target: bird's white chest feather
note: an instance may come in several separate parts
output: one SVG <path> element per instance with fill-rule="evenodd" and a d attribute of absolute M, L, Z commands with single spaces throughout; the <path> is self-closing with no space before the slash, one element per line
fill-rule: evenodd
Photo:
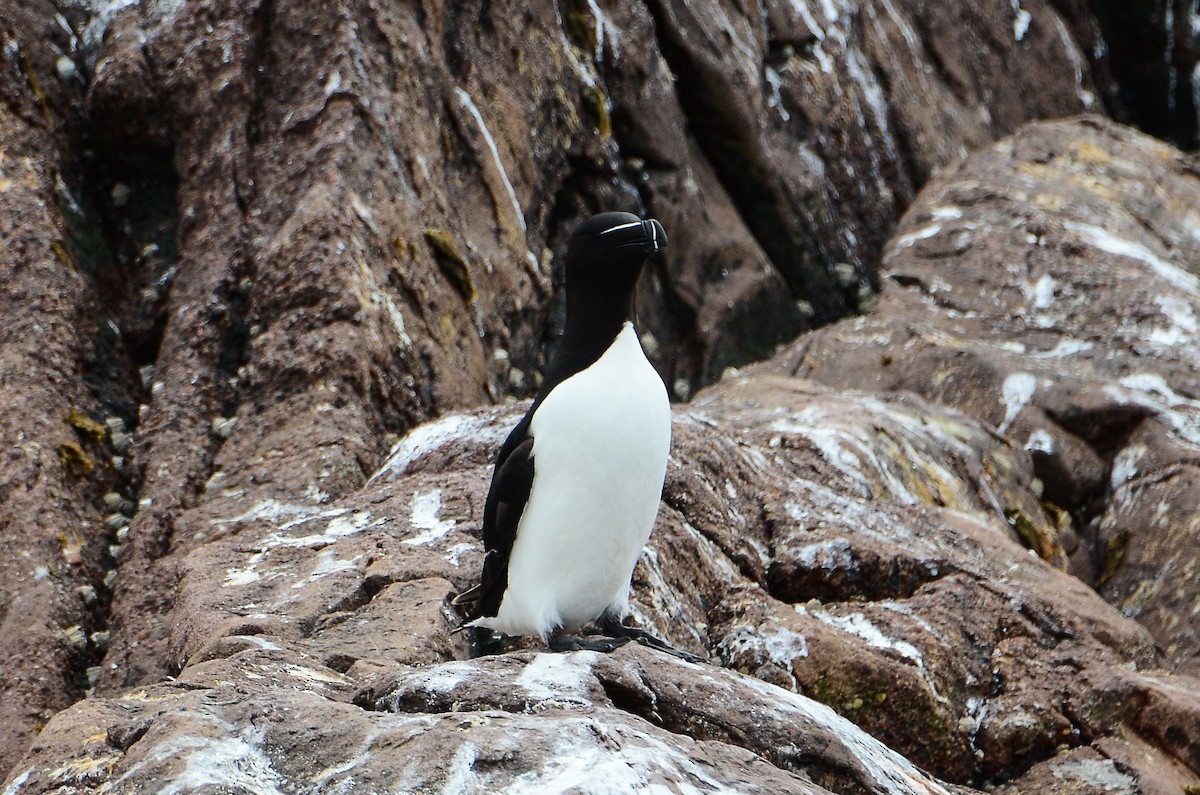
<path fill-rule="evenodd" d="M 604 610 L 626 613 L 631 573 L 652 529 L 658 509 L 670 444 L 670 408 L 663 383 L 646 359 L 631 324 L 627 323 L 607 351 L 590 367 L 557 385 L 541 404 L 531 420 L 535 478 L 510 557 L 508 586 L 496 618 L 480 623 L 510 634 L 548 634 L 559 626 L 572 630 L 598 617 Z"/>

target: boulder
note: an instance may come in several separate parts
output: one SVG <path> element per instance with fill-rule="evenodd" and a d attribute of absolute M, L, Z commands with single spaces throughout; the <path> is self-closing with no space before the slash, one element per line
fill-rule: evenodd
<path fill-rule="evenodd" d="M 510 792 L 629 791 L 644 788 L 711 792 L 782 793 L 949 793 L 946 788 L 824 706 L 735 673 L 686 664 L 635 646 L 606 656 L 590 652 L 554 654 L 524 652 L 467 663 L 455 662 L 414 669 L 399 667 L 378 672 L 367 689 L 352 691 L 344 677 L 264 641 L 225 659 L 195 666 L 176 682 L 155 685 L 122 698 L 81 703 L 76 720 L 61 716 L 46 729 L 10 787 L 24 793 L 109 786 L 124 791 L 209 789 L 229 792 L 422 791 Z M 775 727 L 775 735 L 761 734 L 763 725 Z"/>
<path fill-rule="evenodd" d="M 884 255 L 886 287 L 876 314 L 834 325 L 802 338 L 773 361 L 752 371 L 801 375 L 841 389 L 909 390 L 987 422 L 1030 452 L 1046 514 L 1060 525 L 1073 572 L 1150 630 L 1176 671 L 1200 673 L 1200 626 L 1196 622 L 1197 529 L 1191 519 L 1200 508 L 1195 464 L 1200 443 L 1200 352 L 1195 331 L 1200 307 L 1200 184 L 1192 157 L 1143 135 L 1092 116 L 1077 120 L 1034 124 L 934 180 L 915 204 Z"/>
<path fill-rule="evenodd" d="M 1181 759 L 1186 779 L 1195 703 L 1186 676 L 1138 673 L 1163 661 L 1147 633 L 1075 578 L 1031 553 L 1008 517 L 1021 514 L 1048 541 L 1056 530 L 1038 511 L 1031 456 L 978 421 L 914 397 L 835 392 L 810 381 L 764 376 L 726 381 L 676 411 L 674 445 L 658 526 L 634 573 L 634 619 L 677 645 L 708 656 L 713 664 L 691 665 L 633 646 L 612 654 L 546 654 L 535 639 L 516 639 L 505 654 L 473 659 L 448 598 L 474 581 L 480 561 L 478 529 L 493 451 L 526 405 L 445 416 L 408 434 L 364 487 L 335 501 L 255 502 L 227 493 L 223 513 L 195 531 L 190 552 L 180 555 L 170 641 L 174 683 L 108 689 L 57 716 L 12 773 L 22 792 L 47 792 L 66 783 L 171 781 L 309 792 L 339 782 L 420 788 L 462 781 L 477 787 L 568 786 L 581 774 L 566 757 L 627 782 L 721 791 L 943 792 L 1017 779 L 1063 750 L 1105 755 L 1107 744 L 1136 737 L 1149 761 L 1126 776 L 1153 781 L 1154 760 Z M 220 753 L 239 761 L 223 768 L 212 760 Z"/>

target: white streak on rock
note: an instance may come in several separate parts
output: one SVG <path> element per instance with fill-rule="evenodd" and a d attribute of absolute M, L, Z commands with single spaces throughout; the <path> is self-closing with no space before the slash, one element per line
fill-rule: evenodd
<path fill-rule="evenodd" d="M 477 548 L 476 544 L 464 542 L 458 544 L 452 545 L 443 552 L 443 558 L 453 566 L 458 567 L 461 565 L 461 559 L 463 554 L 471 551 Z"/>
<path fill-rule="evenodd" d="M 830 729 L 845 745 L 850 755 L 861 763 L 876 791 L 890 795 L 951 795 L 944 787 L 924 774 L 908 760 L 883 744 L 825 705 L 754 678 L 747 677 L 741 681 L 775 705 L 779 714 L 794 721 L 806 719 Z"/>
<path fill-rule="evenodd" d="M 1039 428 L 1032 432 L 1028 440 L 1025 445 L 1025 449 L 1034 452 L 1038 452 L 1049 454 L 1053 453 L 1054 449 L 1054 440 L 1046 430 Z"/>
<path fill-rule="evenodd" d="M 403 349 L 412 349 L 412 339 L 407 333 L 403 316 L 391 297 L 381 291 L 374 291 L 371 298 L 387 316 L 397 334 Z"/>
<path fill-rule="evenodd" d="M 768 107 L 775 109 L 780 115 L 783 121 L 786 122 L 790 120 L 790 114 L 784 106 L 780 91 L 782 80 L 777 70 L 770 66 L 767 66 L 764 71 L 764 75 L 770 89 L 770 91 L 767 101 Z"/>
<path fill-rule="evenodd" d="M 1090 350 L 1094 348 L 1094 344 L 1090 342 L 1072 339 L 1060 339 L 1052 349 L 1045 351 L 1038 351 L 1030 352 L 1029 356 L 1036 358 L 1061 358 L 1071 356 L 1078 353 Z"/>
<path fill-rule="evenodd" d="M 33 772 L 32 768 L 24 771 L 19 775 L 10 781 L 3 791 L 3 795 L 17 795 L 21 788 L 29 778 Z"/>
<path fill-rule="evenodd" d="M 930 215 L 933 220 L 938 221 L 945 221 L 956 220 L 962 217 L 963 214 L 961 209 L 957 207 L 948 205 L 936 206 L 930 210 Z"/>
<path fill-rule="evenodd" d="M 819 609 L 809 612 L 804 605 L 796 605 L 797 612 L 810 614 L 824 623 L 865 640 L 870 647 L 893 651 L 901 657 L 919 664 L 923 659 L 919 651 L 910 643 L 889 638 L 861 613 L 855 613 L 845 616 L 836 616 Z"/>
<path fill-rule="evenodd" d="M 1083 241 L 1093 247 L 1108 253 L 1133 259 L 1146 263 L 1157 275 L 1176 287 L 1192 295 L 1200 295 L 1200 278 L 1177 265 L 1166 261 L 1140 243 L 1115 236 L 1103 228 L 1091 224 L 1071 222 L 1064 222 L 1065 228 L 1078 234 Z"/>
<path fill-rule="evenodd" d="M 810 615 L 828 625 L 854 635 L 864 640 L 869 646 L 894 653 L 916 666 L 935 699 L 943 703 L 948 703 L 947 699 L 940 694 L 924 663 L 923 656 L 915 646 L 905 641 L 889 638 L 861 613 L 853 613 L 846 616 L 836 616 L 819 609 L 809 612 L 803 604 L 794 606 L 798 613 Z"/>
<path fill-rule="evenodd" d="M 889 112 L 887 100 L 882 88 L 861 52 L 858 49 L 847 47 L 845 61 L 847 73 L 859 87 L 874 119 L 876 129 L 882 134 L 884 147 L 893 158 L 895 154 L 892 144 L 893 137 L 889 132 Z"/>
<path fill-rule="evenodd" d="M 718 650 L 726 661 L 733 661 L 742 655 L 748 653 L 761 663 L 773 663 L 783 671 L 791 681 L 793 690 L 797 685 L 793 672 L 793 667 L 797 659 L 809 657 L 806 637 L 785 627 L 772 625 L 763 626 L 740 626 L 722 639 L 718 645 Z"/>
<path fill-rule="evenodd" d="M 1047 309 L 1052 306 L 1055 296 L 1055 291 L 1057 284 L 1054 278 L 1048 274 L 1043 274 L 1033 286 L 1033 305 L 1035 309 L 1040 310 Z"/>
<path fill-rule="evenodd" d="M 1070 60 L 1073 68 L 1077 96 L 1084 108 L 1091 108 L 1095 103 L 1095 97 L 1093 93 L 1083 87 L 1083 79 L 1085 71 L 1084 60 L 1064 22 L 1058 13 L 1051 9 L 1047 13 L 1053 19 L 1060 41 Z"/>
<path fill-rule="evenodd" d="M 1002 386 L 1002 399 L 1005 405 L 1005 416 L 998 428 L 1002 433 L 1007 430 L 1023 408 L 1029 403 L 1035 393 L 1037 386 L 1037 380 L 1033 375 L 1023 372 L 1017 372 L 1009 375 L 1005 380 Z"/>
<path fill-rule="evenodd" d="M 801 565 L 809 569 L 820 569 L 831 572 L 853 570 L 856 566 L 849 541 L 843 538 L 836 538 L 805 545 L 796 550 L 792 554 L 793 559 Z"/>
<path fill-rule="evenodd" d="M 1190 303 L 1177 296 L 1158 296 L 1153 299 L 1170 324 L 1168 328 L 1154 328 L 1149 336 L 1151 343 L 1167 346 L 1195 343 L 1197 332 L 1200 328 Z"/>
<path fill-rule="evenodd" d="M 492 417 L 463 414 L 456 414 L 440 418 L 415 428 L 392 448 L 388 458 L 376 473 L 372 474 L 369 483 L 385 475 L 401 476 L 412 462 L 450 442 L 460 439 L 476 444 L 498 445 L 508 429 L 496 427 Z"/>
<path fill-rule="evenodd" d="M 1112 759 L 1070 759 L 1056 760 L 1051 763 L 1051 771 L 1056 779 L 1075 782 L 1107 792 L 1136 792 L 1140 790 L 1137 780 L 1118 769 Z"/>
<path fill-rule="evenodd" d="M 307 580 L 299 580 L 293 584 L 292 589 L 298 589 L 303 588 L 311 582 L 329 575 L 344 571 L 351 571 L 356 568 L 355 563 L 361 559 L 363 555 L 357 555 L 350 559 L 339 559 L 331 547 L 320 551 L 317 556 L 317 561 Z"/>
<path fill-rule="evenodd" d="M 402 543 L 413 545 L 425 545 L 443 537 L 456 527 L 456 519 L 442 520 L 440 516 L 442 490 L 436 489 L 431 491 L 418 492 L 413 495 L 410 505 L 410 520 L 412 525 L 425 531 L 419 535 L 406 539 Z"/>
<path fill-rule="evenodd" d="M 891 247 L 892 251 L 908 247 L 921 240 L 927 239 L 936 235 L 942 231 L 942 224 L 932 224 L 903 235 L 895 239 Z"/>
<path fill-rule="evenodd" d="M 250 728 L 237 734 L 234 727 L 221 721 L 214 720 L 216 736 L 187 735 L 157 746 L 113 784 L 114 791 L 121 791 L 121 784 L 132 776 L 135 781 L 144 778 L 135 774 L 147 767 L 151 781 L 155 771 L 164 771 L 169 764 L 172 768 L 182 760 L 185 769 L 165 780 L 157 791 L 161 795 L 174 795 L 207 790 L 233 792 L 253 792 L 265 795 L 282 795 L 279 785 L 284 781 L 262 749 L 262 734 Z"/>
<path fill-rule="evenodd" d="M 587 705 L 592 704 L 587 695 L 587 681 L 592 678 L 591 667 L 597 656 L 596 652 L 581 652 L 572 654 L 540 653 L 529 662 L 513 682 L 532 698 L 543 702 L 563 702 Z"/>
<path fill-rule="evenodd" d="M 621 32 L 603 12 L 594 0 L 586 0 L 593 17 L 596 31 L 596 44 L 594 56 L 596 62 L 601 63 L 603 56 L 603 50 L 607 42 L 614 55 L 618 55 L 617 49 L 621 40 Z"/>
<path fill-rule="evenodd" d="M 451 661 L 415 672 L 406 678 L 406 686 L 415 689 L 422 689 L 429 692 L 441 694 L 449 693 L 462 683 L 470 680 L 477 670 L 474 664 L 466 661 Z"/>
<path fill-rule="evenodd" d="M 1119 382 L 1129 393 L 1109 387 L 1110 393 L 1116 399 L 1130 401 L 1155 411 L 1161 419 L 1171 426 L 1180 440 L 1194 447 L 1200 447 L 1200 401 L 1186 398 L 1176 393 L 1159 373 L 1138 373 L 1121 378 Z"/>
<path fill-rule="evenodd" d="M 471 115 L 477 126 L 490 153 L 498 175 L 512 205 L 514 215 L 523 233 L 527 231 L 527 227 L 525 217 L 514 189 L 501 160 L 496 144 L 479 110 L 468 93 L 460 87 L 456 87 L 454 93 L 459 105 Z"/>
<path fill-rule="evenodd" d="M 698 764 L 679 748 L 651 734 L 629 726 L 610 726 L 594 718 L 561 719 L 559 726 L 559 741 L 544 767 L 521 775 L 502 791 L 506 795 L 558 795 L 565 792 L 586 792 L 598 795 L 616 795 L 620 793 L 643 792 L 659 795 L 670 793 L 689 795 L 711 792 L 731 792 L 727 783 L 714 779 L 706 767 Z"/>
<path fill-rule="evenodd" d="M 473 767 L 477 757 L 477 748 L 471 742 L 464 742 L 455 752 L 450 764 L 447 779 L 441 791 L 442 795 L 473 795 L 480 792 L 485 791 L 483 785 Z"/>
<path fill-rule="evenodd" d="M 211 525 L 227 525 L 264 519 L 271 523 L 289 516 L 298 517 L 278 525 L 278 530 L 285 530 L 311 520 L 334 517 L 349 513 L 349 509 L 343 508 L 321 511 L 318 506 L 304 504 L 286 503 L 272 499 L 266 499 L 260 501 L 244 513 L 233 517 L 211 520 Z"/>
<path fill-rule="evenodd" d="M 648 586 L 643 593 L 653 611 L 654 615 L 663 617 L 670 622 L 679 619 L 678 626 L 687 629 L 692 636 L 703 642 L 699 629 L 694 624 L 686 607 L 681 601 L 663 574 L 657 553 L 651 546 L 643 547 L 639 560 L 640 575 L 644 577 Z M 650 617 L 642 615 L 635 605 L 631 605 L 631 611 L 638 622 L 645 626 L 651 624 Z"/>
<path fill-rule="evenodd" d="M 1114 490 L 1137 476 L 1139 471 L 1138 464 L 1147 451 L 1144 446 L 1135 444 L 1122 449 L 1114 458 L 1112 466 L 1110 482 Z"/>
<path fill-rule="evenodd" d="M 384 519 L 372 522 L 370 513 L 363 511 L 347 516 L 342 516 L 350 512 L 346 509 L 325 512 L 322 516 L 334 516 L 322 532 L 299 536 L 290 535 L 286 531 L 292 527 L 318 517 L 308 517 L 281 525 L 279 529 L 267 535 L 255 544 L 256 549 L 247 560 L 244 566 L 228 568 L 224 581 L 225 586 L 243 586 L 263 579 L 257 565 L 275 548 L 296 548 L 323 547 L 335 543 L 338 539 L 359 533 L 368 526 L 380 524 Z M 273 573 L 269 578 L 276 577 L 279 573 Z"/>
<path fill-rule="evenodd" d="M 1015 41 L 1019 42 L 1023 40 L 1028 30 L 1032 17 L 1030 13 L 1022 8 L 1019 0 L 1011 0 L 1012 7 L 1014 12 L 1013 32 Z"/>
<path fill-rule="evenodd" d="M 822 71 L 827 74 L 832 73 L 834 63 L 829 54 L 825 52 L 824 47 L 827 35 L 824 29 L 816 20 L 807 6 L 806 0 L 791 0 L 793 7 L 817 39 L 817 43 L 812 49 L 813 56 L 817 59 Z"/>

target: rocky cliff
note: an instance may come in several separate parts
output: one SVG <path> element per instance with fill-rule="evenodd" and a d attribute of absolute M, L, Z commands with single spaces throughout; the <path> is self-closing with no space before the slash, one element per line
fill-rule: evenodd
<path fill-rule="evenodd" d="M 0 0 L 0 386 L 0 422 L 8 442 L 0 477 L 0 649 L 0 762 L 8 793 L 61 792 L 678 791 L 893 793 L 970 791 L 1178 793 L 1200 787 L 1196 543 L 1200 278 L 1200 171 L 1194 158 L 1100 116 L 1036 122 L 1091 111 L 1143 119 L 1119 94 L 1129 62 L 1109 5 L 1026 0 L 931 4 L 915 0 L 558 2 L 326 3 Z M 599 208 L 650 212 L 667 226 L 673 248 L 640 285 L 642 340 L 676 398 L 675 443 L 657 529 L 634 574 L 637 619 L 713 662 L 699 667 L 639 649 L 551 656 L 533 645 L 470 661 L 446 599 L 478 571 L 478 528 L 493 450 L 518 415 L 561 324 L 560 249 L 573 223 Z"/>

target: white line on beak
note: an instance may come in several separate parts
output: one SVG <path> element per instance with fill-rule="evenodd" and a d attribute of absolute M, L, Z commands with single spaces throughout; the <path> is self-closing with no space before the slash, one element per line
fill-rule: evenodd
<path fill-rule="evenodd" d="M 609 228 L 598 233 L 599 236 L 605 235 L 617 231 L 628 228 L 636 227 L 641 225 L 642 221 L 634 221 Z"/>

